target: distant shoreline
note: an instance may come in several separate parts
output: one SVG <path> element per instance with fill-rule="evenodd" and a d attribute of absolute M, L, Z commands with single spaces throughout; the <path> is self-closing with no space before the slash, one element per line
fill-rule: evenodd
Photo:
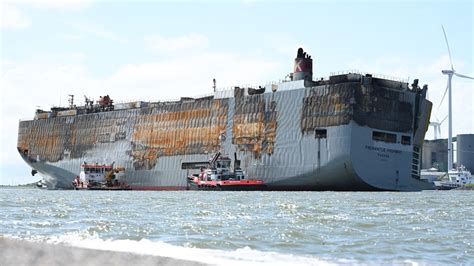
<path fill-rule="evenodd" d="M 36 187 L 37 186 L 33 186 L 17 185 L 0 185 L 0 189 L 35 189 Z"/>
<path fill-rule="evenodd" d="M 39 181 L 35 182 L 26 184 L 10 185 L 0 185 L 0 188 L 37 188 L 37 184 Z"/>
<path fill-rule="evenodd" d="M 92 265 L 102 266 L 103 265 L 115 265 L 119 266 L 138 265 L 184 265 L 188 266 L 206 265 L 198 262 L 148 255 L 144 255 L 122 252 L 97 250 L 73 247 L 70 246 L 31 242 L 24 240 L 11 239 L 0 236 L 0 248 L 2 255 L 2 265 L 10 266 L 11 265 L 46 265 L 50 266 L 61 265 L 77 266 Z"/>

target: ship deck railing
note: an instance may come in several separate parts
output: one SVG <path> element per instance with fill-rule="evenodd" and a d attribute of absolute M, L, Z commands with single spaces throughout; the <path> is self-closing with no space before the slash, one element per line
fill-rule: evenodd
<path fill-rule="evenodd" d="M 330 76 L 342 75 L 351 74 L 356 74 L 365 75 L 370 74 L 372 77 L 377 78 L 383 79 L 400 82 L 405 83 L 409 83 L 409 78 L 403 78 L 381 74 L 374 73 L 363 71 L 361 71 L 357 69 L 351 69 L 349 70 L 343 70 L 334 72 L 330 72 Z"/>

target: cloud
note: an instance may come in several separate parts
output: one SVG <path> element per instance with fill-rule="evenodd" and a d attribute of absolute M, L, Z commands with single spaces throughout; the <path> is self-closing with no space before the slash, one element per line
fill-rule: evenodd
<path fill-rule="evenodd" d="M 26 28 L 30 26 L 31 25 L 31 21 L 29 17 L 19 9 L 16 7 L 12 5 L 6 3 L 2 3 L 1 5 L 0 3 L 0 13 L 1 21 L 0 25 L 2 29 L 12 29 L 17 30 Z"/>
<path fill-rule="evenodd" d="M 6 0 L 6 2 L 13 2 L 25 6 L 29 6 L 34 8 L 43 9 L 83 9 L 91 6 L 95 0 L 13 0 L 15 1 L 10 0 Z"/>
<path fill-rule="evenodd" d="M 0 157 L 2 168 L 2 173 L 0 173 L 0 179 L 4 179 L 6 174 L 10 175 L 19 176 L 23 174 L 28 175 L 29 171 L 19 156 L 16 150 L 18 123 L 20 119 L 33 119 L 35 109 L 39 106 L 46 109 L 61 102 L 66 103 L 66 96 L 70 90 L 74 90 L 79 93 L 83 89 L 79 86 L 86 86 L 96 83 L 89 76 L 88 70 L 81 62 L 83 60 L 81 55 L 75 54 L 65 56 L 56 56 L 40 59 L 33 58 L 26 63 L 19 63 L 11 61 L 1 61 L 0 86 L 2 86 L 0 104 L 0 120 L 1 124 L 0 137 Z M 33 181 L 38 179 L 37 175 L 31 180 Z"/>
<path fill-rule="evenodd" d="M 267 49 L 275 51 L 279 53 L 283 56 L 290 58 L 296 57 L 297 49 L 301 47 L 304 48 L 310 46 L 300 40 L 295 39 L 292 34 L 281 32 L 274 32 L 272 33 L 267 33 L 263 35 L 263 42 L 268 45 Z"/>
<path fill-rule="evenodd" d="M 10 30 L 17 30 L 24 29 L 32 25 L 32 21 L 30 16 L 21 10 L 20 7 L 31 7 L 37 9 L 61 9 L 78 10 L 90 7 L 95 0 L 18 0 L 14 1 L 8 0 L 4 0 L 0 5 L 0 28 Z"/>
<path fill-rule="evenodd" d="M 272 75 L 278 67 L 277 63 L 261 58 L 256 58 L 227 53 L 215 53 L 203 52 L 205 53 L 185 56 L 180 56 L 150 63 L 136 64 L 131 64 L 123 66 L 115 73 L 102 80 L 103 84 L 109 88 L 113 88 L 116 94 L 122 99 L 161 100 L 178 99 L 184 96 L 188 96 L 192 97 L 212 93 L 212 79 L 216 77 L 217 85 L 219 88 L 245 84 L 253 84 L 264 85 L 266 80 L 270 79 Z M 130 94 L 131 90 L 135 94 Z"/>
<path fill-rule="evenodd" d="M 107 30 L 101 26 L 93 23 L 87 22 L 83 22 L 81 23 L 72 23 L 71 26 L 81 33 L 83 33 L 110 40 L 119 43 L 125 43 L 128 41 L 127 40 L 108 30 Z M 67 38 L 76 39 L 80 39 L 81 37 L 80 35 L 74 34 L 66 34 L 65 37 Z"/>
<path fill-rule="evenodd" d="M 155 53 L 163 53 L 167 54 L 171 52 L 180 51 L 187 51 L 195 49 L 203 49 L 207 48 L 209 42 L 206 36 L 194 33 L 190 34 L 176 37 L 167 37 L 159 35 L 154 35 L 146 37 L 145 41 L 149 49 Z"/>

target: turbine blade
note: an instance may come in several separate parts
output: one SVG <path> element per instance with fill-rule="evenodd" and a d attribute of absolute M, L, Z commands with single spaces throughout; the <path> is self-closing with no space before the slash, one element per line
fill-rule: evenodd
<path fill-rule="evenodd" d="M 447 114 L 439 124 L 441 125 L 448 117 L 448 116 Z"/>
<path fill-rule="evenodd" d="M 459 76 L 457 77 L 472 79 L 474 80 L 474 78 L 466 75 L 461 74 L 454 72 L 454 75 Z"/>
<path fill-rule="evenodd" d="M 448 79 L 448 83 L 445 90 L 444 94 L 438 107 L 438 111 L 441 106 L 448 90 L 449 85 L 449 81 Z"/>
<path fill-rule="evenodd" d="M 448 42 L 448 41 L 445 31 L 444 27 L 442 24 L 442 28 L 444 35 L 448 51 L 450 63 L 451 65 L 451 70 L 455 71 L 454 70 L 452 62 L 451 54 L 450 49 Z"/>

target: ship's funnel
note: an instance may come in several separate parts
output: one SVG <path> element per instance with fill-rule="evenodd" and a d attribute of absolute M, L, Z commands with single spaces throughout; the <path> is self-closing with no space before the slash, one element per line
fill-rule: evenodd
<path fill-rule="evenodd" d="M 312 61 L 311 56 L 304 52 L 302 48 L 299 48 L 297 53 L 297 57 L 295 59 L 294 65 L 293 80 L 305 80 L 312 81 Z"/>

